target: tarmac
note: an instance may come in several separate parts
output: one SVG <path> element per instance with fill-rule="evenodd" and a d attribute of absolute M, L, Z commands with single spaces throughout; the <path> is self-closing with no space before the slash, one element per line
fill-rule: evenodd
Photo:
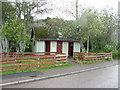
<path fill-rule="evenodd" d="M 104 68 L 116 65 L 118 65 L 118 61 L 120 60 L 107 61 L 109 62 L 96 63 L 92 64 L 80 65 L 70 60 L 67 61 L 73 63 L 73 66 L 60 68 L 45 70 L 46 71 L 35 72 L 21 73 L 22 76 L 21 77 L 18 73 L 17 75 L 13 74 L 12 76 L 10 75 L 1 77 L 2 81 L 2 83 L 0 85 L 1 86 L 16 84 L 29 82 L 32 81 L 47 79 L 57 77 L 68 75 L 79 73 L 80 73 L 92 70 Z"/>

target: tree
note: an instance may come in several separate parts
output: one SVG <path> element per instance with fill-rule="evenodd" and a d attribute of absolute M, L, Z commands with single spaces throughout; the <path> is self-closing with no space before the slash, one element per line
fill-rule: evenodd
<path fill-rule="evenodd" d="M 83 13 L 86 13 L 87 10 L 85 8 L 81 8 L 83 7 L 79 4 L 79 0 L 74 0 L 76 1 L 71 3 L 71 7 L 69 10 L 68 7 L 65 11 L 65 12 L 74 18 L 75 18 L 75 19 L 74 23 L 73 23 L 76 28 L 77 29 L 72 30 L 75 31 L 71 34 L 75 34 L 73 36 L 78 40 L 80 40 L 81 47 L 82 51 L 85 51 L 85 47 L 81 38 L 79 37 L 82 37 L 78 34 L 81 32 L 80 23 L 81 25 L 80 20 L 80 18 Z M 88 9 L 88 11 L 89 11 L 89 10 Z"/>
<path fill-rule="evenodd" d="M 33 16 L 37 14 L 41 14 L 45 12 L 47 12 L 47 8 L 46 7 L 42 7 L 44 6 L 48 3 L 44 0 L 36 1 L 38 0 L 31 2 L 21 2 L 17 0 L 15 0 L 15 2 L 4 3 L 3 8 L 3 16 L 4 16 L 3 18 L 4 22 L 11 23 L 13 22 L 11 22 L 14 18 L 18 17 L 17 18 L 21 19 L 20 22 L 22 21 L 23 22 L 25 26 L 23 30 L 25 30 L 27 36 L 28 34 L 29 36 L 30 38 L 31 32 L 33 30 L 31 30 L 34 26 L 33 22 L 34 20 Z M 23 43 L 22 40 L 19 44 L 20 47 L 23 52 L 26 46 L 27 40 L 22 39 L 25 41 Z M 10 51 L 15 51 L 15 48 L 13 48 L 12 41 L 14 39 L 12 38 L 11 37 L 12 40 L 8 40 L 10 47 Z M 12 31 L 12 27 L 10 25 L 9 29 L 11 27 L 11 33 Z M 6 35 L 7 39 L 9 39 L 11 39 L 7 37 Z M 20 51 L 19 49 L 18 47 L 18 51 Z M 24 19 L 22 18 L 23 16 L 24 18 Z M 16 45 L 15 45 L 16 47 L 18 46 Z M 16 44 L 18 44 L 17 42 Z M 17 31 L 16 32 L 17 34 Z"/>
<path fill-rule="evenodd" d="M 9 52 L 16 52 L 14 51 L 21 52 L 22 52 L 26 49 L 24 48 L 23 47 L 23 46 L 29 38 L 28 34 L 26 32 L 25 26 L 24 25 L 21 21 L 20 19 L 13 19 L 15 20 L 11 20 L 11 22 L 6 22 L 4 27 L 2 28 L 2 32 L 3 36 L 7 38 L 7 40 L 9 43 Z"/>
<path fill-rule="evenodd" d="M 87 46 L 86 50 L 87 48 L 87 54 L 89 51 L 90 42 L 91 42 L 91 46 L 93 50 L 94 37 L 95 39 L 97 35 L 98 36 L 100 34 L 100 30 L 102 30 L 104 28 L 102 22 L 100 20 L 99 16 L 97 12 L 93 10 L 94 11 L 90 10 L 89 12 L 85 13 L 81 16 L 80 22 L 81 22 L 82 25 L 80 26 L 81 30 L 80 36 L 81 36 L 82 41 L 86 42 L 87 43 L 86 48 Z M 83 22 L 82 18 L 86 19 L 86 23 L 84 26 L 82 23 Z"/>
<path fill-rule="evenodd" d="M 48 33 L 48 28 L 47 27 L 43 27 L 35 26 L 34 28 L 35 34 L 35 38 L 41 38 L 39 39 L 45 38 L 43 39 L 47 38 L 50 38 L 49 31 Z"/>
<path fill-rule="evenodd" d="M 30 2 L 19 2 L 16 0 L 16 3 L 15 1 L 14 5 L 17 10 L 17 13 L 16 11 L 18 18 L 20 18 L 21 19 L 23 15 L 24 19 L 24 22 L 27 30 L 28 28 L 28 30 L 31 29 L 33 26 L 32 27 L 33 21 L 34 18 L 32 17 L 38 14 L 41 14 L 48 11 L 48 10 L 45 6 L 46 5 L 48 4 L 47 1 L 43 0 L 37 1 L 37 0 Z M 44 6 L 44 8 L 42 7 Z"/>
<path fill-rule="evenodd" d="M 15 18 L 16 14 L 15 11 L 16 13 L 16 8 L 12 6 L 13 5 L 9 2 L 2 2 L 2 20 L 3 24 L 8 21 Z"/>
<path fill-rule="evenodd" d="M 37 22 L 39 27 L 37 29 L 35 26 L 35 33 L 36 35 L 34 36 L 39 36 L 40 38 L 58 38 L 61 33 L 62 37 L 62 38 L 67 39 L 76 39 L 76 34 L 74 34 L 74 29 L 76 28 L 75 23 L 75 22 L 71 20 L 72 21 L 69 21 L 57 18 L 48 18 L 44 20 L 39 20 L 35 22 Z M 39 33 L 41 35 L 38 35 L 38 31 Z M 46 34 L 46 37 L 45 36 Z"/>
<path fill-rule="evenodd" d="M 101 17 L 100 17 L 105 27 L 106 27 L 103 32 L 104 36 L 104 38 L 102 40 L 104 43 L 105 44 L 101 43 L 103 48 L 106 44 L 116 45 L 115 44 L 117 43 L 115 41 L 117 40 L 113 39 L 113 35 L 115 35 L 113 33 L 117 31 L 117 15 L 114 13 L 113 13 L 111 9 L 113 8 L 108 9 L 110 10 L 105 9 L 101 11 Z"/>
<path fill-rule="evenodd" d="M 45 23 L 48 30 L 48 33 L 50 37 L 48 38 L 58 38 L 59 37 L 59 33 L 62 28 L 62 27 L 64 20 L 63 19 L 53 18 L 47 18 L 47 19 L 43 21 Z"/>

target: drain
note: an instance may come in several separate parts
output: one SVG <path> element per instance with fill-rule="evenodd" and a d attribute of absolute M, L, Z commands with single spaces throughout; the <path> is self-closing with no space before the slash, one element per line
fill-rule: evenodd
<path fill-rule="evenodd" d="M 34 76 L 28 76 L 31 77 L 37 77 L 37 75 L 32 75 Z"/>

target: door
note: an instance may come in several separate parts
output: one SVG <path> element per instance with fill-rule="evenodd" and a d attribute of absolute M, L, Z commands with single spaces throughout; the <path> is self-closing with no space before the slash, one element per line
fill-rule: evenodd
<path fill-rule="evenodd" d="M 59 41 L 57 43 L 57 53 L 62 53 L 62 43 L 63 42 Z"/>
<path fill-rule="evenodd" d="M 50 51 L 50 41 L 46 41 L 45 43 L 46 47 L 46 52 L 49 52 L 46 54 L 51 54 L 49 53 Z"/>
<path fill-rule="evenodd" d="M 69 56 L 73 56 L 73 42 L 69 42 L 68 49 L 68 54 Z"/>

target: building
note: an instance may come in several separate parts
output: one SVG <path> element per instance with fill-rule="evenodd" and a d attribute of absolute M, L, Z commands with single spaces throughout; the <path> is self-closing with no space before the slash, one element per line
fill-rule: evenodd
<path fill-rule="evenodd" d="M 60 53 L 64 53 L 69 56 L 73 56 L 73 52 L 80 52 L 80 41 L 74 40 L 70 40 L 56 39 L 35 39 L 34 42 L 33 48 L 33 52 L 53 52 Z"/>

